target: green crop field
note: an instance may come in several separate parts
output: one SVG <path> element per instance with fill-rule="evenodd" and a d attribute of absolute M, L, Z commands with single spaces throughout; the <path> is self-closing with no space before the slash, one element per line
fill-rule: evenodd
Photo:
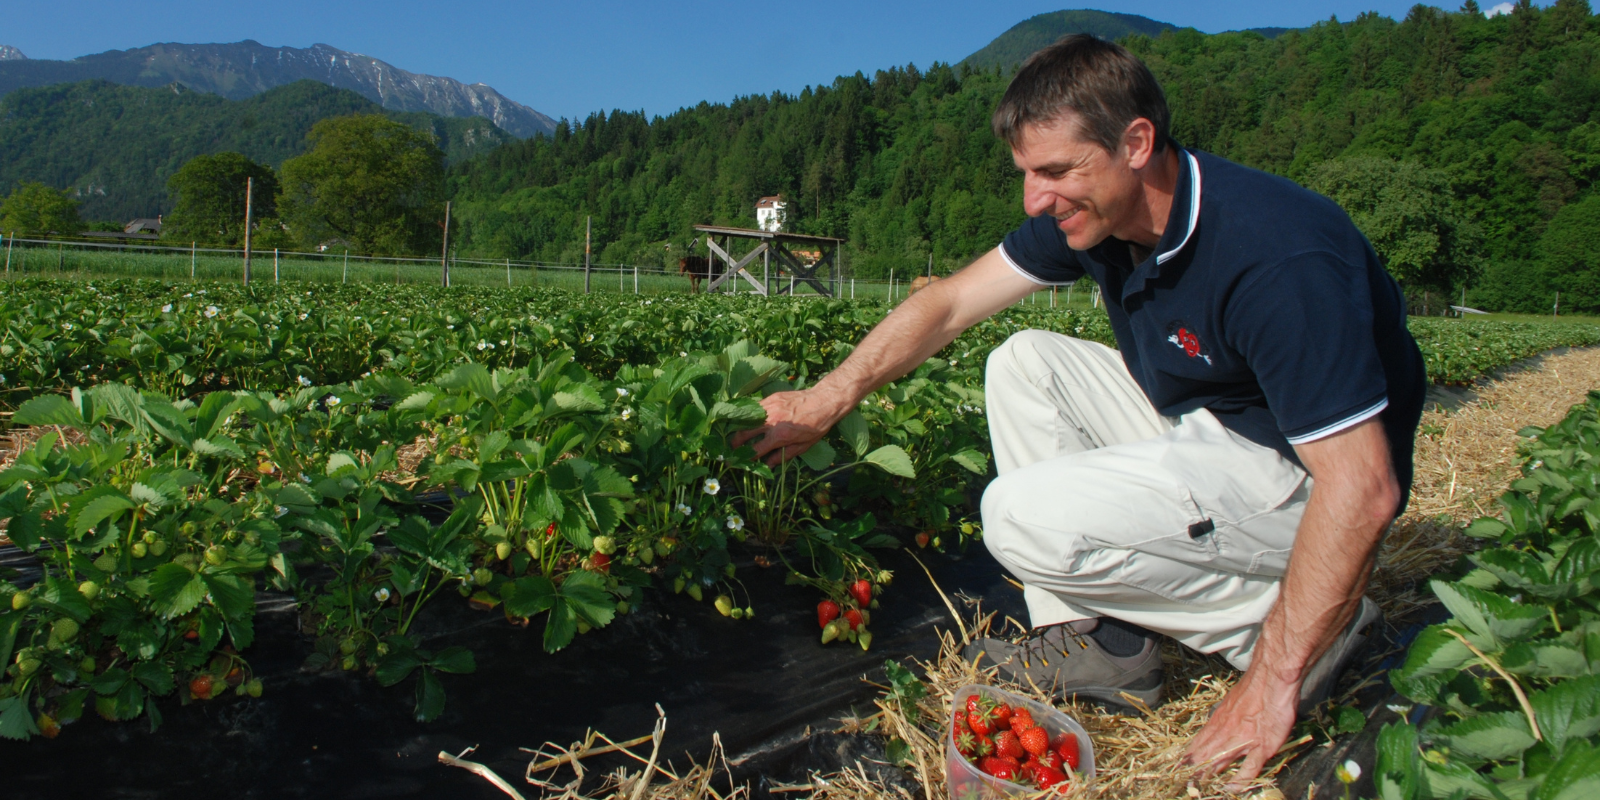
<path fill-rule="evenodd" d="M 421 719 L 441 713 L 446 675 L 474 669 L 467 650 L 423 651 L 407 634 L 420 609 L 453 594 L 535 626 L 550 651 L 637 608 L 650 590 L 686 592 L 734 618 L 756 617 L 729 548 L 757 548 L 794 580 L 861 616 L 829 621 L 822 638 L 870 646 L 872 608 L 890 579 L 871 552 L 915 540 L 951 550 L 982 536 L 969 495 L 989 474 L 982 380 L 985 355 L 1016 331 L 1036 327 L 1110 343 L 1109 323 L 1099 309 L 1052 307 L 1044 293 L 973 328 L 911 375 L 871 395 L 820 445 L 785 466 L 771 469 L 728 440 L 761 421 L 764 394 L 807 384 L 834 366 L 892 307 L 882 300 L 578 293 L 539 286 L 433 286 L 416 283 L 178 283 L 102 278 L 75 280 L 22 279 L 0 283 L 0 401 L 14 425 L 43 433 L 0 477 L 0 514 L 11 540 L 44 562 L 45 579 L 27 588 L 0 578 L 0 663 L 12 664 L 0 689 L 0 737 L 49 733 L 90 707 L 109 719 L 160 718 L 159 698 L 262 692 L 247 663 L 257 589 L 294 593 L 318 642 L 311 669 L 373 669 L 381 684 L 411 683 Z M 1462 382 L 1549 347 L 1600 343 L 1596 325 L 1427 319 L 1412 323 L 1435 381 Z"/>

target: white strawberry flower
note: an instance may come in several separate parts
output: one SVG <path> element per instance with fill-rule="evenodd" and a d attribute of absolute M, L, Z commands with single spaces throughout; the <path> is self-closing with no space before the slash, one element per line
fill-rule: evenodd
<path fill-rule="evenodd" d="M 311 380 L 302 375 L 297 377 L 297 380 L 302 387 L 309 387 L 313 384 Z"/>
<path fill-rule="evenodd" d="M 719 493 L 720 489 L 720 482 L 714 478 L 707 478 L 703 485 L 703 491 L 709 495 L 715 495 Z"/>
<path fill-rule="evenodd" d="M 620 416 L 623 421 L 626 421 L 630 419 L 632 413 L 630 408 L 626 407 L 621 410 Z"/>
<path fill-rule="evenodd" d="M 214 318 L 221 311 L 216 305 L 208 305 L 205 310 L 205 316 L 208 318 Z"/>
<path fill-rule="evenodd" d="M 376 600 L 381 603 L 385 602 L 390 598 L 391 594 L 390 590 L 386 587 L 381 587 L 373 594 Z"/>
<path fill-rule="evenodd" d="M 1358 780 L 1361 776 L 1362 770 L 1359 764 L 1353 760 L 1347 760 L 1336 768 L 1336 777 L 1343 783 L 1348 784 L 1352 784 Z"/>
<path fill-rule="evenodd" d="M 327 400 L 327 405 L 331 407 L 336 406 L 341 402 L 340 398 L 336 396 L 330 396 Z"/>
<path fill-rule="evenodd" d="M 621 387 L 617 387 L 616 392 L 619 397 L 625 397 L 629 396 L 630 392 L 625 388 Z"/>
<path fill-rule="evenodd" d="M 586 337 L 586 341 L 591 343 L 594 339 L 594 335 L 589 333 Z"/>
<path fill-rule="evenodd" d="M 745 523 L 737 513 L 729 515 L 726 522 L 726 526 L 729 530 L 736 531 L 742 530 Z"/>
<path fill-rule="evenodd" d="M 171 313 L 173 306 L 169 303 L 161 306 L 161 313 Z"/>
<path fill-rule="evenodd" d="M 274 518 L 280 518 L 288 513 L 289 509 L 287 507 L 279 505 L 274 508 Z"/>
<path fill-rule="evenodd" d="M 676 509 L 679 513 L 685 516 L 689 516 L 693 513 L 693 509 L 688 505 L 681 502 L 677 504 Z"/>
<path fill-rule="evenodd" d="M 302 322 L 308 318 L 308 313 L 302 313 L 298 317 Z"/>

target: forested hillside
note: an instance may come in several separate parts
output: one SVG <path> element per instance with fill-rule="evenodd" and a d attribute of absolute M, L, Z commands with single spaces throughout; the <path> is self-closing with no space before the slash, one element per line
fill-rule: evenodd
<path fill-rule="evenodd" d="M 1583 203 L 1600 168 L 1600 120 L 1592 120 L 1600 90 L 1600 33 L 1586 1 L 1562 0 L 1543 10 L 1524 1 L 1513 13 L 1486 19 L 1472 1 L 1456 13 L 1418 6 L 1402 21 L 1369 14 L 1348 22 L 1332 20 L 1270 40 L 1251 32 L 1210 35 L 1184 30 L 1123 40 L 1150 64 L 1167 89 L 1179 141 L 1305 182 L 1348 181 L 1350 174 L 1387 177 L 1390 183 L 1351 189 L 1396 200 L 1375 205 L 1396 218 L 1366 222 L 1372 226 L 1400 224 L 1408 258 L 1453 260 L 1416 273 L 1448 276 L 1426 290 L 1455 293 L 1466 284 L 1470 301 L 1496 307 L 1549 310 L 1549 293 L 1562 290 L 1564 307 L 1600 308 L 1600 281 L 1580 278 L 1600 272 L 1600 201 Z M 688 108 L 664 118 L 621 112 L 560 125 L 553 136 L 513 143 L 457 167 L 452 178 L 466 228 L 465 248 L 486 255 L 555 258 L 581 253 L 584 215 L 593 214 L 603 260 L 657 260 L 688 242 L 694 222 L 753 224 L 753 202 L 762 195 L 784 194 L 794 230 L 849 237 L 849 262 L 859 276 L 923 268 L 930 254 L 946 270 L 991 247 L 1020 219 L 1019 183 L 1006 150 L 988 131 L 988 116 L 1008 80 L 1000 72 L 933 66 L 848 76 L 793 96 L 776 94 Z M 1373 169 L 1373 159 L 1408 162 L 1407 169 Z M 1447 235 L 1470 245 L 1456 248 L 1438 240 Z M 1559 213 L 1561 232 L 1545 235 Z"/>
<path fill-rule="evenodd" d="M 96 80 L 13 91 L 0 100 L 0 197 L 24 182 L 35 181 L 76 192 L 84 219 L 121 221 L 168 212 L 167 178 L 195 155 L 233 151 L 274 166 L 306 149 L 306 135 L 320 119 L 355 114 L 382 114 L 433 134 L 449 159 L 459 160 L 509 141 L 511 137 L 483 118 L 447 118 L 420 112 L 389 112 L 354 92 L 303 80 L 238 101 L 185 89 L 180 85 L 157 88 L 122 86 Z"/>

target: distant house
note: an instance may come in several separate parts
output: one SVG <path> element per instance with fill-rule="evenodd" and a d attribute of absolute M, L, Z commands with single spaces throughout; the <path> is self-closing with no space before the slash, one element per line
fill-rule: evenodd
<path fill-rule="evenodd" d="M 760 229 L 764 231 L 775 232 L 781 231 L 785 218 L 786 203 L 781 196 L 760 197 L 756 205 L 756 218 Z"/>
<path fill-rule="evenodd" d="M 159 216 L 155 218 L 143 218 L 135 219 L 126 224 L 122 232 L 112 231 L 88 231 L 81 233 L 83 237 L 120 240 L 153 240 L 158 239 L 162 226 L 162 220 Z"/>

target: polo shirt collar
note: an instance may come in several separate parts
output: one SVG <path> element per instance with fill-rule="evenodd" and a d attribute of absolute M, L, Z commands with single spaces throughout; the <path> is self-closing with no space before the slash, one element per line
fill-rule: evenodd
<path fill-rule="evenodd" d="M 1195 155 L 1171 142 L 1169 146 L 1177 147 L 1180 154 L 1180 170 L 1166 227 L 1161 238 L 1151 256 L 1136 266 L 1123 291 L 1124 298 L 1143 290 L 1146 283 L 1160 275 L 1162 266 L 1177 256 L 1195 237 L 1200 213 L 1202 180 L 1199 162 Z"/>

